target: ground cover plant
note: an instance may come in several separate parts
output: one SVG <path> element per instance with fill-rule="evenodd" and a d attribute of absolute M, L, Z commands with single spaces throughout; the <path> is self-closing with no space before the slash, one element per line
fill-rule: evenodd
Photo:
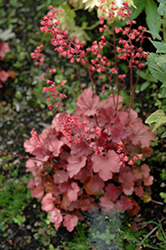
<path fill-rule="evenodd" d="M 48 104 L 49 109 L 60 107 L 63 112 L 57 114 L 53 121 L 51 126 L 43 130 L 42 134 L 38 136 L 35 130 L 31 130 L 31 138 L 24 143 L 25 150 L 36 157 L 37 161 L 30 159 L 26 164 L 28 171 L 32 172 L 35 178 L 30 180 L 27 188 L 31 188 L 31 195 L 36 198 L 41 199 L 42 205 L 42 209 L 50 213 L 50 221 L 54 223 L 55 229 L 58 229 L 62 223 L 70 233 L 74 229 L 78 222 L 80 210 L 83 211 L 98 209 L 101 205 L 106 213 L 116 208 L 122 211 L 131 210 L 138 205 L 133 198 L 129 198 L 124 196 L 131 196 L 134 191 L 137 196 L 141 197 L 145 194 L 142 185 L 148 186 L 153 183 L 153 177 L 149 175 L 150 170 L 148 164 L 143 164 L 139 167 L 133 164 L 142 158 L 142 152 L 147 156 L 151 156 L 150 140 L 154 141 L 155 137 L 132 109 L 133 95 L 138 81 L 138 77 L 134 87 L 132 76 L 134 67 L 139 71 L 144 65 L 141 60 L 147 56 L 142 50 L 142 43 L 145 38 L 144 34 L 145 28 L 139 25 L 138 30 L 132 28 L 132 24 L 136 23 L 130 19 L 131 12 L 128 8 L 128 2 L 123 3 L 118 14 L 121 18 L 126 18 L 128 27 L 124 29 L 116 27 L 114 29 L 112 20 L 118 8 L 114 2 L 109 3 L 103 1 L 99 9 L 104 11 L 110 19 L 112 26 L 112 31 L 107 30 L 113 37 L 113 43 L 114 57 L 115 63 L 111 62 L 107 57 L 102 55 L 101 51 L 103 47 L 110 44 L 102 34 L 100 42 L 94 41 L 91 48 L 84 49 L 85 42 L 77 39 L 76 34 L 74 37 L 75 41 L 70 40 L 67 30 L 62 30 L 58 28 L 59 23 L 58 15 L 62 10 L 57 11 L 50 5 L 50 12 L 43 18 L 41 30 L 52 35 L 51 43 L 60 54 L 60 55 L 69 59 L 71 63 L 80 63 L 87 68 L 92 86 L 86 88 L 78 98 L 76 112 L 71 115 L 65 112 L 62 101 L 66 96 L 58 90 L 66 84 L 64 80 L 58 85 L 48 77 L 50 73 L 55 73 L 56 69 L 45 69 L 47 82 L 51 86 L 43 88 L 43 92 L 52 92 L 52 97 L 55 101 L 55 105 Z M 122 60 L 126 60 L 130 69 L 130 101 L 128 111 L 121 106 L 122 98 L 119 94 L 120 84 L 124 85 L 126 76 L 118 73 L 118 58 Z M 112 88 L 112 92 L 109 98 L 101 102 L 97 94 L 97 87 L 94 76 L 95 71 L 99 73 L 99 79 L 106 75 Z M 41 65 L 45 68 L 43 54 L 41 51 L 44 45 L 40 45 L 31 55 L 33 59 L 36 59 L 36 65 Z M 101 15 L 99 32 L 101 33 L 108 28 L 104 23 L 104 17 Z M 119 46 L 116 45 L 115 33 L 121 33 L 128 38 L 126 40 L 121 38 L 118 39 Z M 117 92 L 116 96 L 113 87 L 112 79 L 115 75 Z M 87 55 L 90 51 L 94 58 L 89 61 Z M 134 46 L 132 40 L 137 40 L 139 47 Z M 96 202 L 96 194 L 100 200 Z M 136 149 L 139 153 L 132 154 Z M 77 72 L 78 78 L 81 79 L 77 70 Z"/>
<path fill-rule="evenodd" d="M 50 216 L 48 216 L 48 217 L 42 225 L 42 229 L 37 233 L 35 229 L 35 237 L 37 240 L 41 238 L 41 243 L 45 250 L 46 249 L 48 248 L 47 246 L 49 245 L 49 249 L 54 249 L 54 246 L 58 246 L 58 250 L 59 249 L 59 245 L 53 241 L 52 240 L 56 238 L 54 233 L 54 236 L 53 237 L 53 232 L 55 232 L 55 231 L 52 227 L 53 231 L 49 229 L 51 226 L 49 219 L 50 219 Z M 53 180 L 54 171 L 52 168 L 52 166 L 49 161 L 51 158 L 56 158 L 56 162 L 55 163 L 56 167 L 59 166 L 60 162 L 63 164 L 65 161 L 67 159 L 63 159 L 64 161 L 62 161 L 61 154 L 61 152 L 58 156 L 58 157 L 51 156 L 51 155 L 53 151 L 48 151 L 50 150 L 50 146 L 46 154 L 45 155 L 49 152 L 49 154 L 50 158 L 48 158 L 48 162 L 43 164 L 44 165 L 39 166 L 39 168 L 44 168 L 44 173 L 39 173 L 42 175 L 42 179 L 44 179 L 44 181 L 48 179 L 47 184 L 44 186 L 48 188 L 48 190 L 45 190 L 45 192 L 49 191 L 49 188 L 51 181 L 51 177 Z M 83 234 L 84 230 L 82 228 L 82 223 L 78 225 L 78 230 L 83 233 L 79 234 L 78 234 L 76 230 L 74 230 L 74 232 L 73 236 L 76 232 L 76 238 L 74 239 L 73 246 L 71 243 L 70 245 L 64 244 L 65 242 L 65 238 L 63 238 L 63 242 L 61 242 L 61 247 L 64 248 L 66 247 L 68 249 L 77 249 L 75 245 L 79 242 L 80 244 L 80 250 L 82 246 L 84 250 L 85 249 L 89 247 L 89 249 L 90 249 L 94 246 L 90 244 L 88 245 L 88 240 L 86 244 L 85 240 L 87 236 L 87 241 L 88 239 L 87 232 L 85 233 L 85 237 L 80 234 L 84 235 Z M 98 239 L 98 243 L 95 244 L 98 245 L 100 240 L 101 241 L 102 241 L 103 246 L 108 247 L 109 247 L 109 245 L 113 246 L 113 241 L 116 236 L 111 233 L 111 225 L 108 224 L 101 234 L 101 235 L 96 234 L 95 236 L 92 231 L 92 235 Z M 87 182 L 88 183 L 80 183 L 79 179 L 74 179 L 73 177 L 75 184 L 76 182 L 79 184 L 77 184 L 83 191 L 86 195 L 95 199 L 95 202 L 92 202 L 96 205 L 95 203 L 97 200 L 97 206 L 100 207 L 101 207 L 100 197 L 101 197 L 105 194 L 103 193 L 99 194 L 99 196 L 95 194 L 92 192 L 90 184 L 91 184 L 93 177 L 91 180 L 90 176 Z M 129 232 L 131 233 L 127 234 L 125 232 L 126 229 L 123 228 L 119 235 L 124 239 L 125 238 L 125 245 L 121 246 L 122 247 L 125 249 L 135 249 L 137 244 L 135 243 L 137 238 L 137 233 Z M 111 180 L 113 182 L 115 187 L 121 186 L 121 190 L 118 189 L 119 195 L 126 195 L 127 198 L 129 198 L 129 196 L 131 196 L 132 202 L 133 204 L 133 200 L 136 199 L 136 200 L 139 204 L 141 207 L 141 203 L 139 200 L 135 195 L 134 192 L 130 195 L 127 195 L 123 192 L 125 192 L 124 184 L 123 183 L 119 181 L 120 177 L 118 178 L 119 173 L 113 173 L 113 178 L 110 180 L 110 184 L 108 181 L 105 185 L 110 187 Z M 88 138 L 85 137 L 87 141 L 91 143 L 93 147 L 94 147 L 98 137 L 103 137 L 99 135 L 101 134 L 95 134 L 96 130 L 95 132 L 93 131 L 94 125 L 94 124 L 92 124 L 92 132 L 91 130 L 89 134 L 89 138 Z M 25 221 L 24 219 L 25 217 L 21 215 L 20 218 L 18 215 L 17 218 L 18 224 L 15 219 L 15 221 L 18 225 L 22 230 L 25 224 L 28 226 L 28 229 L 30 225 L 27 225 L 27 221 L 28 219 Z M 124 106 L 125 102 L 119 104 L 116 111 L 117 112 L 119 112 L 119 119 L 122 110 L 123 114 L 127 111 L 127 108 L 125 112 L 125 108 Z M 103 88 L 103 93 L 100 94 L 100 99 L 101 97 L 99 104 L 104 103 L 103 101 L 105 98 L 105 100 L 108 99 L 107 91 L 105 92 L 104 93 L 104 89 Z M 78 214 L 79 211 L 77 211 L 75 210 L 80 210 L 84 217 L 87 218 L 87 216 L 86 211 L 82 211 L 77 207 L 72 211 L 74 215 L 75 212 L 77 213 L 77 216 L 80 220 L 80 213 Z M 61 148 L 65 146 L 66 146 L 65 143 L 67 143 L 68 144 L 64 151 L 65 151 L 67 147 L 67 155 L 69 156 L 71 152 L 71 149 L 72 145 L 70 145 L 68 141 L 65 141 L 64 145 Z M 145 241 L 144 242 L 144 246 L 146 242 L 147 243 L 149 243 L 149 241 L 147 242 L 148 239 L 143 240 L 143 237 L 146 237 L 146 232 L 141 231 L 140 235 L 138 235 L 138 238 Z M 142 175 L 142 183 L 140 178 L 139 183 L 140 181 L 139 185 L 134 179 L 134 185 L 138 186 L 137 187 L 141 184 L 144 184 L 144 178 Z M 90 149 L 92 152 L 92 154 L 86 156 L 87 158 L 91 158 L 93 153 L 94 153 L 95 156 L 95 148 L 91 148 Z M 138 167 L 144 164 L 144 163 L 141 164 L 140 160 L 135 163 L 135 168 L 140 168 Z M 96 116 L 98 115 L 99 117 L 98 112 L 101 116 L 101 112 L 102 113 L 100 108 L 96 107 Z M 100 88 L 99 82 L 96 79 L 97 85 L 96 89 L 99 94 Z M 109 131 L 105 132 L 103 127 L 105 126 L 105 123 L 102 127 L 103 131 L 106 133 L 104 134 L 110 133 L 110 137 L 112 141 L 111 135 L 111 131 Z M 91 120 L 92 122 L 93 118 L 91 115 L 88 120 L 88 124 L 82 124 L 85 126 L 89 125 L 89 121 Z M 93 175 L 95 176 L 95 175 L 99 176 L 98 180 L 96 181 L 100 180 L 100 176 L 99 175 L 100 171 L 96 173 L 94 171 Z M 113 148 L 114 152 L 120 156 L 122 152 L 118 153 L 116 148 Z M 115 207 L 117 206 L 119 197 L 117 200 L 113 201 Z M 78 137 L 77 134 L 72 133 L 72 136 L 75 136 L 75 140 L 77 140 Z M 148 186 L 146 187 L 145 185 L 144 189 L 147 196 L 148 188 Z M 79 236 L 81 240 L 81 236 L 82 237 L 83 241 L 79 240 L 81 241 L 77 241 L 77 236 L 80 235 L 80 236 Z M 66 137 L 61 133 L 66 131 L 64 131 L 63 131 L 57 133 L 60 133 L 60 140 L 62 135 L 62 137 Z M 26 242 L 28 245 L 28 241 L 30 242 L 29 238 L 23 238 Z M 60 236 L 61 229 L 62 228 L 60 228 L 57 233 L 57 238 L 59 234 Z M 151 164 L 149 160 L 149 164 L 146 162 L 150 167 L 151 165 L 152 173 L 153 173 L 152 165 Z M 40 212 L 40 205 L 38 205 L 38 215 Z M 50 131 L 50 125 L 49 127 L 44 130 L 46 131 Z M 117 91 L 115 88 L 114 91 L 115 96 L 117 95 Z M 78 199 L 76 200 L 79 200 L 82 194 L 78 194 Z M 96 91 L 92 96 L 96 97 L 97 95 Z M 133 173 L 130 171 L 126 173 L 129 173 L 131 177 Z M 63 217 L 65 213 L 64 214 L 63 207 L 61 211 L 63 214 L 62 213 Z M 115 145 L 119 143 L 112 143 L 111 147 Z M 73 180 L 69 176 L 69 184 L 71 180 L 72 182 Z M 123 218 L 129 222 L 129 219 L 125 219 L 127 218 L 126 216 Z M 59 81 L 59 85 L 62 82 L 63 78 Z M 112 94 L 111 89 L 110 87 L 109 91 L 110 93 L 108 94 Z M 76 123 L 76 125 L 78 125 L 79 130 L 80 128 L 80 124 Z M 139 208 L 138 205 L 136 210 L 138 213 Z M 138 228 L 140 226 L 137 219 L 137 223 Z M 42 238 L 44 237 L 42 236 L 46 234 L 47 234 L 47 237 Z M 63 192 L 62 195 L 60 198 L 61 200 L 63 195 L 65 196 Z M 52 77 L 50 77 L 51 81 L 54 81 Z M 82 132 L 86 133 L 87 132 L 86 129 Z M 160 151 L 162 159 L 164 157 Z M 145 196 L 141 197 L 145 200 L 146 198 Z M 7 237 L 9 237 L 8 230 L 7 231 Z M 90 90 L 91 89 L 86 85 L 88 90 Z M 118 124 L 120 122 L 115 119 L 115 120 Z M 36 166 L 40 164 L 40 162 L 39 161 L 36 165 Z M 132 170 L 134 167 L 129 165 Z M 37 248 L 37 246 L 35 242 L 34 246 Z M 83 88 L 85 88 L 85 85 L 82 84 Z M 138 151 L 136 151 L 135 153 L 137 156 Z M 96 74 L 94 74 L 94 78 L 96 78 Z M 114 85 L 115 81 L 113 78 L 113 83 Z M 127 131 L 127 127 L 125 124 L 125 128 Z M 129 157 L 133 156 L 131 155 L 133 154 L 129 154 Z M 119 231 L 119 227 L 117 230 L 117 234 Z M 54 102 L 50 102 L 51 106 L 53 103 Z M 109 150 L 105 148 L 104 150 L 106 151 Z M 85 165 L 84 167 L 80 170 L 85 169 Z M 65 104 L 64 101 L 66 100 L 63 100 L 63 104 Z M 12 241 L 11 242 L 11 249 L 12 247 Z M 89 78 L 87 82 L 90 82 Z M 57 183 L 57 186 L 59 186 L 59 183 Z M 20 250 L 21 248 L 21 242 L 20 244 Z M 135 121 L 137 120 L 139 118 L 136 118 Z M 26 211 L 25 209 L 25 215 L 27 212 Z M 3 225 L 5 231 L 5 224 L 4 226 Z M 33 247 L 32 243 L 30 246 Z M 60 88 L 58 90 L 60 93 Z M 84 119 L 84 114 L 82 116 Z M 12 239 L 15 237 L 13 235 Z M 53 245 L 50 244 L 51 241 Z M 56 130 L 53 127 L 54 131 Z M 114 140 L 115 139 L 116 141 L 116 138 L 112 139 Z M 27 217 L 30 218 L 30 215 Z M 107 90 L 108 84 L 107 86 L 106 89 Z M 69 115 L 73 115 L 75 114 L 71 114 Z M 39 138 L 40 140 L 40 136 L 39 134 Z M 126 138 L 128 137 L 126 134 Z M 49 145 L 49 141 L 48 139 L 48 143 Z M 100 156 L 100 152 L 99 150 L 99 154 Z M 156 150 L 156 154 L 157 156 L 157 152 Z M 59 162 L 59 158 L 61 158 L 60 160 Z M 40 181 L 40 177 L 38 180 Z M 94 228 L 98 225 L 94 226 Z M 123 235 L 123 231 L 124 229 L 124 233 Z M 67 117 L 70 118 L 71 116 Z M 106 144 L 108 141 L 107 139 Z M 94 218 L 97 218 L 97 214 L 96 217 Z M 89 86 L 91 85 L 89 84 L 88 84 Z M 95 89 L 94 87 L 93 91 Z M 64 94 L 64 93 L 65 92 L 61 93 Z M 50 106 L 49 106 L 50 108 L 52 107 Z M 122 124 L 121 124 L 122 126 L 124 125 Z M 43 130 L 42 134 L 44 132 Z M 143 157 L 142 157 L 142 158 L 146 159 Z M 124 163 L 127 164 L 127 162 Z M 67 172 L 66 169 L 65 172 Z M 51 175 L 50 176 L 50 177 L 47 176 Z M 89 192 L 89 194 L 86 193 Z M 69 196 L 67 195 L 66 195 L 67 197 Z M 30 209 L 27 210 L 30 211 Z M 32 210 L 35 211 L 35 209 Z M 140 238 L 141 236 L 142 238 L 142 239 Z M 65 87 L 66 83 L 64 86 Z M 109 103 L 108 106 L 110 105 Z M 113 105 L 112 108 L 113 110 Z M 72 111 L 74 110 L 73 108 Z M 113 126 L 112 129 L 114 128 Z M 39 159 L 41 156 L 40 154 L 40 156 Z M 37 177 L 36 180 L 37 182 Z M 114 228 L 113 224 L 112 225 Z M 115 244 L 114 247 L 115 249 Z M 103 98 L 104 95 L 104 99 Z M 20 227 L 19 225 L 20 223 Z M 49 236 L 50 234 L 50 238 Z M 105 244 L 104 242 L 105 240 Z"/>

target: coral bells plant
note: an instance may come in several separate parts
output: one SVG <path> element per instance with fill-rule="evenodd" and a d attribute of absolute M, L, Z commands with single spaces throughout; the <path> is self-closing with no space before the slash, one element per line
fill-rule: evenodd
<path fill-rule="evenodd" d="M 80 42 L 75 36 L 74 41 L 69 38 L 67 30 L 60 30 L 58 16 L 59 12 L 50 5 L 50 10 L 41 22 L 41 30 L 46 33 L 49 32 L 52 34 L 51 44 L 55 47 L 55 51 L 59 52 L 61 56 L 66 57 L 76 66 L 76 72 L 79 80 L 82 93 L 78 98 L 75 112 L 71 114 L 65 112 L 62 101 L 66 96 L 59 89 L 64 87 L 65 81 L 58 85 L 51 79 L 51 74 L 56 72 L 56 69 L 46 68 L 42 51 L 43 45 L 39 46 L 31 56 L 36 60 L 36 65 L 42 65 L 45 70 L 45 75 L 47 86 L 43 88 L 43 92 L 47 91 L 51 92 L 51 96 L 55 101 L 55 108 L 60 107 L 62 111 L 57 114 L 53 120 L 51 125 L 44 129 L 40 135 L 33 129 L 31 132 L 31 138 L 24 143 L 25 151 L 35 156 L 26 162 L 27 172 L 31 172 L 35 178 L 30 180 L 28 186 L 31 190 L 32 197 L 38 198 L 41 202 L 43 210 L 49 212 L 50 216 L 50 221 L 53 222 L 56 230 L 63 224 L 71 233 L 83 215 L 82 212 L 87 211 L 92 212 L 97 209 L 101 208 L 104 213 L 109 213 L 118 209 L 122 211 L 139 211 L 139 207 L 135 200 L 135 196 L 142 197 L 145 191 L 146 186 L 152 185 L 153 181 L 153 176 L 151 176 L 149 166 L 145 164 L 138 165 L 136 161 L 141 159 L 143 154 L 147 157 L 151 156 L 152 150 L 150 147 L 150 141 L 154 141 L 155 137 L 149 129 L 144 124 L 132 107 L 133 96 L 138 79 L 133 87 L 133 69 L 137 70 L 139 75 L 140 69 L 145 65 L 141 62 L 146 56 L 142 48 L 142 43 L 145 38 L 144 34 L 145 28 L 132 29 L 132 25 L 136 23 L 130 19 L 131 12 L 128 8 L 128 2 L 124 2 L 117 14 L 122 18 L 127 20 L 127 25 L 124 29 L 112 26 L 111 32 L 104 23 L 104 17 L 100 17 L 101 25 L 99 32 L 107 31 L 113 38 L 113 43 L 110 43 L 102 33 L 100 42 L 94 41 L 90 48 L 84 48 L 84 42 Z M 125 85 L 126 74 L 119 74 L 118 60 L 126 60 L 129 68 L 130 76 L 130 92 L 131 96 L 129 105 L 125 107 L 121 104 L 123 99 L 120 95 L 120 88 Z M 102 76 L 106 76 L 112 90 L 111 96 L 104 100 L 100 100 L 96 83 L 96 74 L 102 82 Z M 78 62 L 87 69 L 91 82 L 91 86 L 83 90 L 77 67 Z M 114 62 L 102 54 L 102 49 L 107 46 L 111 46 L 114 52 Z M 108 2 L 107 8 L 109 11 L 108 15 L 111 21 L 117 8 L 116 4 L 112 1 L 110 7 Z M 116 39 L 116 33 L 121 33 L 122 37 Z M 48 104 L 49 109 L 53 109 L 53 105 Z M 116 81 L 116 93 L 114 86 L 115 79 Z M 106 12 L 101 5 L 100 10 Z M 107 1 L 101 1 L 105 6 Z M 91 60 L 88 54 L 93 55 Z M 139 44 L 138 48 L 135 44 Z M 103 92 L 106 91 L 103 87 Z"/>

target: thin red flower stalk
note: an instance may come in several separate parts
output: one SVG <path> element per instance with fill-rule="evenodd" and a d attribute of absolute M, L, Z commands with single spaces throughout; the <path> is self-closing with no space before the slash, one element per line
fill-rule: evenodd
<path fill-rule="evenodd" d="M 142 43 L 146 36 L 143 36 L 144 28 L 139 27 L 138 30 L 132 29 L 132 24 L 136 22 L 130 20 L 131 12 L 128 8 L 128 2 L 124 2 L 123 5 L 118 13 L 118 15 L 128 20 L 126 24 L 130 26 L 124 29 L 115 27 L 113 26 L 114 10 L 118 10 L 115 6 L 111 7 L 107 4 L 108 11 L 104 10 L 103 11 L 108 14 L 108 18 L 112 29 L 111 33 L 104 23 L 104 17 L 100 17 L 101 22 L 100 22 L 103 28 L 99 27 L 99 32 L 103 32 L 105 30 L 112 35 L 113 39 L 113 44 L 106 40 L 104 36 L 101 36 L 101 41 L 98 43 L 95 41 L 91 47 L 85 50 L 84 46 L 85 42 L 80 42 L 75 35 L 75 42 L 69 38 L 67 30 L 60 30 L 59 26 L 60 22 L 58 19 L 59 12 L 62 10 L 57 11 L 51 5 L 50 7 L 51 11 L 43 18 L 41 30 L 45 32 L 45 33 L 50 32 L 53 36 L 51 43 L 55 48 L 54 50 L 59 52 L 61 56 L 66 57 L 70 60 L 70 62 L 75 64 L 75 61 L 80 62 L 87 69 L 91 82 L 93 89 L 97 92 L 97 87 L 93 76 L 96 71 L 102 74 L 105 72 L 105 73 L 112 88 L 113 99 L 115 96 L 111 80 L 111 76 L 115 75 L 116 77 L 117 99 L 119 98 L 120 89 L 124 84 L 124 79 L 126 78 L 118 74 L 118 58 L 122 60 L 127 60 L 129 64 L 130 72 L 130 98 L 129 113 L 132 106 L 134 91 L 139 78 L 140 69 L 145 65 L 141 63 L 141 58 L 145 58 L 146 54 L 142 50 Z M 107 69 L 112 64 L 106 56 L 102 56 L 101 52 L 103 47 L 107 45 L 107 44 L 112 45 L 114 52 L 114 61 L 113 66 L 111 69 L 111 75 Z M 138 69 L 138 75 L 135 86 L 133 88 L 133 68 Z M 128 40 L 121 39 L 123 38 L 116 39 L 115 34 L 121 32 L 125 37 L 126 35 Z M 89 52 L 97 57 L 90 62 L 87 56 Z M 140 46 L 138 49 L 132 44 L 132 40 L 135 40 L 140 42 Z M 56 98 L 63 98 L 63 94 L 57 93 L 52 93 L 53 97 Z M 55 87 L 51 90 L 48 86 L 45 91 L 57 92 L 57 88 Z M 44 61 L 41 57 L 37 63 L 43 65 Z M 81 87 L 81 82 L 78 70 L 76 67 L 76 71 Z M 117 48 L 117 41 L 122 46 Z M 119 83 L 120 79 L 122 79 L 122 84 Z M 61 99 L 60 99 L 56 106 L 60 103 Z M 41 56 L 37 54 L 36 58 Z M 101 74 L 99 78 L 103 78 Z M 34 59 L 36 54 L 33 54 Z M 115 104 L 118 104 L 118 99 Z M 121 54 L 117 55 L 117 52 Z M 51 83 L 55 85 L 52 81 Z M 102 6 L 99 8 L 102 9 Z M 135 58 L 138 57 L 138 60 Z"/>
<path fill-rule="evenodd" d="M 41 160 L 34 157 L 32 158 L 33 157 L 28 157 L 16 154 L 10 152 L 2 149 L 0 147 L 0 151 L 7 154 L 20 158 L 28 160 L 31 160 L 40 162 L 46 164 L 46 163 L 50 165 L 53 165 L 53 163 L 49 163 L 51 162 Z"/>

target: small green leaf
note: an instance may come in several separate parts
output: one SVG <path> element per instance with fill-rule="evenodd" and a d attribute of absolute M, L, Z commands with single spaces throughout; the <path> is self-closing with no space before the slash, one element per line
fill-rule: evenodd
<path fill-rule="evenodd" d="M 161 138 L 166 138 L 166 131 L 162 134 Z"/>
<path fill-rule="evenodd" d="M 150 82 L 146 81 L 141 85 L 140 90 L 140 91 L 144 91 L 150 84 Z"/>
<path fill-rule="evenodd" d="M 162 192 L 160 192 L 160 195 L 162 199 L 164 199 L 165 204 L 166 202 L 166 193 Z"/>
<path fill-rule="evenodd" d="M 166 123 L 166 116 L 164 111 L 162 110 L 157 110 L 148 117 L 145 122 L 146 123 L 150 124 L 155 122 L 156 123 L 161 124 Z"/>
<path fill-rule="evenodd" d="M 49 245 L 49 250 L 56 250 L 52 244 Z"/>
<path fill-rule="evenodd" d="M 148 68 L 145 72 L 143 71 L 140 72 L 140 77 L 149 82 L 153 82 L 156 83 L 159 81 L 157 79 L 153 77 L 149 71 L 149 70 Z"/>

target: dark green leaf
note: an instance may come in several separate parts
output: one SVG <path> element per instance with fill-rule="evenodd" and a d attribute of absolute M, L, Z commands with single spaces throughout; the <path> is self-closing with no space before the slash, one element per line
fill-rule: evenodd
<path fill-rule="evenodd" d="M 151 42 L 157 50 L 158 49 L 159 49 L 164 46 L 165 49 L 166 47 L 166 43 L 153 41 L 151 39 Z M 157 52 L 160 53 L 166 53 L 166 49 L 165 52 Z"/>
<path fill-rule="evenodd" d="M 161 40 L 162 39 L 160 35 L 158 33 L 150 31 L 151 30 L 146 30 L 146 32 L 151 34 L 155 40 L 156 39 Z"/>
<path fill-rule="evenodd" d="M 165 138 L 166 136 L 166 131 L 162 134 L 161 138 Z"/>
<path fill-rule="evenodd" d="M 140 91 L 144 91 L 150 84 L 150 82 L 146 81 L 141 85 L 140 90 Z"/>
<path fill-rule="evenodd" d="M 166 87 L 166 82 L 162 84 L 161 87 L 161 88 Z"/>
<path fill-rule="evenodd" d="M 145 7 L 146 3 L 145 2 L 147 1 L 143 0 L 134 0 L 134 5 L 138 8 L 134 8 L 133 6 L 132 12 L 131 19 L 133 19 L 133 20 L 137 18 L 143 10 Z"/>
<path fill-rule="evenodd" d="M 163 89 L 162 87 L 162 92 L 161 95 L 162 93 L 161 97 L 163 98 L 166 98 L 166 87 L 165 87 Z"/>
<path fill-rule="evenodd" d="M 162 109 L 166 112 L 166 105 L 164 105 L 163 107 L 162 105 Z"/>
<path fill-rule="evenodd" d="M 161 24 L 159 21 L 160 17 L 160 16 L 157 10 L 157 4 L 152 0 L 147 0 L 145 1 L 146 5 L 145 7 L 146 17 L 146 21 L 150 31 L 152 32 L 153 39 L 157 38 L 157 36 L 159 33 L 160 28 Z"/>

